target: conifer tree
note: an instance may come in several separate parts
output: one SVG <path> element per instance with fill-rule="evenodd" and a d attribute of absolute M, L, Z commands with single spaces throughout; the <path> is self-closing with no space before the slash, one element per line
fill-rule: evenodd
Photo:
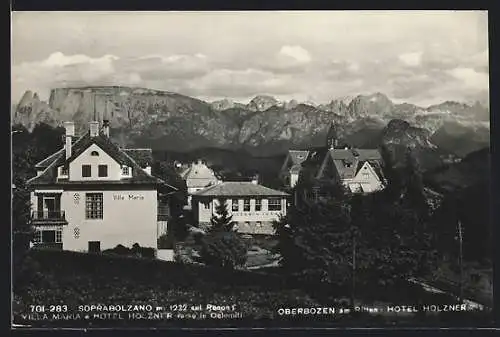
<path fill-rule="evenodd" d="M 222 231 L 229 232 L 234 231 L 234 223 L 232 220 L 232 215 L 229 215 L 227 201 L 226 199 L 221 199 L 215 207 L 215 211 L 210 220 L 210 225 L 209 232 L 215 232 Z"/>
<path fill-rule="evenodd" d="M 210 222 L 210 226 L 207 233 L 203 238 L 200 253 L 200 261 L 206 264 L 226 269 L 233 269 L 237 267 L 241 267 L 246 263 L 247 257 L 247 245 L 239 235 L 234 228 L 234 223 L 232 220 L 232 215 L 229 215 L 227 201 L 222 198 L 216 206 L 215 212 L 212 217 Z"/>

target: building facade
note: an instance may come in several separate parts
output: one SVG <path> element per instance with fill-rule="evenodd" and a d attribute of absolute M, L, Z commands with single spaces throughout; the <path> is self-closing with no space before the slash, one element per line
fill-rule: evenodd
<path fill-rule="evenodd" d="M 346 148 L 342 149 L 329 149 L 320 166 L 315 178 L 320 181 L 323 180 L 328 180 L 342 183 L 351 193 L 371 193 L 383 189 L 385 185 L 382 173 L 381 165 L 382 159 L 378 150 L 368 149 L 353 149 Z"/>
<path fill-rule="evenodd" d="M 232 217 L 238 232 L 246 234 L 259 234 L 274 235 L 273 221 L 278 220 L 280 216 L 286 215 L 288 203 L 289 195 L 284 192 L 271 189 L 253 182 L 224 182 L 193 193 L 192 205 L 194 217 L 199 224 L 204 225 L 209 224 L 211 218 L 216 212 L 216 207 L 220 202 L 225 201 L 227 206 L 228 212 Z"/>
<path fill-rule="evenodd" d="M 281 168 L 280 173 L 280 178 L 284 185 L 288 188 L 293 188 L 298 181 L 299 175 L 302 167 L 301 165 L 307 158 L 309 154 L 309 150 L 289 150 L 284 162 Z"/>
<path fill-rule="evenodd" d="M 216 176 L 213 170 L 212 170 L 201 160 L 197 160 L 199 161 L 193 163 L 180 174 L 183 180 L 185 180 L 187 188 L 188 196 L 187 204 L 188 208 L 192 208 L 191 207 L 192 194 L 205 188 L 214 185 L 221 183 L 221 181 Z"/>
<path fill-rule="evenodd" d="M 353 193 L 371 193 L 385 188 L 386 182 L 382 171 L 383 161 L 380 152 L 376 149 L 362 149 L 352 148 L 347 144 L 340 142 L 339 138 L 337 134 L 335 124 L 332 124 L 328 132 L 326 139 L 325 146 L 310 149 L 306 151 L 290 151 L 282 168 L 282 176 L 285 176 L 290 171 L 290 178 L 294 172 L 293 179 L 287 180 L 291 183 L 287 187 L 294 187 L 299 178 L 310 181 L 314 185 L 313 189 L 317 191 L 321 189 L 321 185 L 327 182 L 341 183 L 349 191 Z M 313 193 L 307 194 L 315 195 L 314 191 L 308 191 Z"/>
<path fill-rule="evenodd" d="M 75 136 L 73 122 L 66 122 L 65 144 L 63 148 L 36 165 L 37 176 L 27 182 L 31 189 L 32 224 L 36 231 L 34 243 L 36 247 L 54 248 L 75 251 L 98 251 L 113 248 L 120 244 L 129 247 L 136 243 L 143 247 L 157 248 L 157 238 L 165 232 L 169 216 L 168 198 L 176 189 L 158 178 L 151 175 L 152 154 L 150 149 L 120 149 L 109 139 L 109 124 L 105 120 L 101 130 L 98 122 L 91 122 L 89 132 L 79 138 Z"/>

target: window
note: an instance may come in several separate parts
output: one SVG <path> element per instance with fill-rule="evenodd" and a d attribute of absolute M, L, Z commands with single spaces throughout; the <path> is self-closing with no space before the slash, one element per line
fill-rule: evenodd
<path fill-rule="evenodd" d="M 38 230 L 37 232 L 36 230 L 33 239 L 33 243 L 36 244 L 45 244 L 62 243 L 62 230 Z"/>
<path fill-rule="evenodd" d="M 126 166 L 123 166 L 122 169 L 122 175 L 125 176 L 129 176 L 130 174 L 130 167 Z"/>
<path fill-rule="evenodd" d="M 98 176 L 101 177 L 107 177 L 108 175 L 108 166 L 106 165 L 99 165 L 98 168 Z"/>
<path fill-rule="evenodd" d="M 34 244 L 35 243 L 41 243 L 42 241 L 42 232 L 40 231 L 35 231 L 33 239 Z"/>
<path fill-rule="evenodd" d="M 95 253 L 100 252 L 100 241 L 89 241 L 88 244 L 88 251 L 91 252 Z"/>
<path fill-rule="evenodd" d="M 250 211 L 250 199 L 244 199 L 244 211 L 246 212 Z"/>
<path fill-rule="evenodd" d="M 96 151 L 92 151 L 91 154 L 91 156 L 99 156 L 99 153 Z"/>
<path fill-rule="evenodd" d="M 239 200 L 237 199 L 232 199 L 232 211 L 235 212 L 239 211 Z"/>
<path fill-rule="evenodd" d="M 278 198 L 270 198 L 268 202 L 268 210 L 271 211 L 277 211 L 281 210 L 281 200 Z"/>
<path fill-rule="evenodd" d="M 62 166 L 60 170 L 60 175 L 63 176 L 67 176 L 69 171 L 67 166 Z"/>
<path fill-rule="evenodd" d="M 209 201 L 202 201 L 203 207 L 204 209 L 208 209 L 210 208 L 210 204 Z"/>
<path fill-rule="evenodd" d="M 103 194 L 101 193 L 86 193 L 86 219 L 103 219 Z"/>
<path fill-rule="evenodd" d="M 262 203 L 261 199 L 256 199 L 255 202 L 255 211 L 261 211 L 262 209 Z"/>
<path fill-rule="evenodd" d="M 56 231 L 55 240 L 56 243 L 61 243 L 62 241 L 62 231 Z"/>
<path fill-rule="evenodd" d="M 82 177 L 91 177 L 91 165 L 82 165 Z"/>
<path fill-rule="evenodd" d="M 42 242 L 44 243 L 55 242 L 55 231 L 44 230 L 46 231 L 42 231 Z"/>

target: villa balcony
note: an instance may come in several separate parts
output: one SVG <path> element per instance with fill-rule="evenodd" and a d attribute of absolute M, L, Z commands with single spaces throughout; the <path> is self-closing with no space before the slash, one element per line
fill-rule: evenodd
<path fill-rule="evenodd" d="M 67 224 L 67 221 L 65 217 L 65 212 L 60 210 L 52 211 L 43 210 L 41 211 L 33 211 L 31 215 L 31 220 L 33 225 L 41 225 L 45 224 L 49 225 L 62 224 Z"/>

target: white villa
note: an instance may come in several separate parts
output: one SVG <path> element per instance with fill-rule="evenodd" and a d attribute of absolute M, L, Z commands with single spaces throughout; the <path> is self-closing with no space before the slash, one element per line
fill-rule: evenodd
<path fill-rule="evenodd" d="M 90 122 L 89 131 L 79 138 L 75 134 L 74 122 L 65 122 L 66 131 L 64 147 L 37 164 L 38 175 L 27 182 L 31 189 L 32 216 L 31 221 L 36 230 L 35 247 L 43 247 L 76 251 L 98 251 L 113 248 L 119 244 L 130 247 L 136 242 L 142 247 L 157 248 L 157 238 L 165 232 L 169 215 L 168 198 L 176 189 L 151 174 L 151 149 L 122 149 L 112 143 L 109 137 L 109 123 L 105 119 L 100 130 L 98 122 Z"/>

